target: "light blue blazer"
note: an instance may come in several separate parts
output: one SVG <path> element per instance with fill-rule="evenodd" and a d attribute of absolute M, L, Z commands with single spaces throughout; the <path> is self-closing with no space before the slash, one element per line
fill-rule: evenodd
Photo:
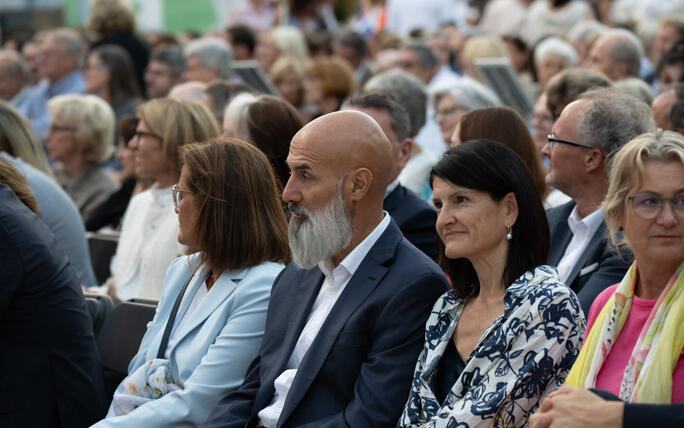
<path fill-rule="evenodd" d="M 156 400 L 146 403 L 127 415 L 115 416 L 111 405 L 107 417 L 93 426 L 100 427 L 184 427 L 196 426 L 207 418 L 221 397 L 240 386 L 248 366 L 257 354 L 263 334 L 268 303 L 272 284 L 284 266 L 273 262 L 267 262 L 244 270 L 225 272 L 220 276 L 180 331 L 171 333 L 178 338 L 169 355 L 171 372 L 175 381 L 183 384 L 185 389 L 170 393 Z M 131 361 L 128 369 L 129 375 L 147 361 L 155 358 L 172 308 L 180 290 L 199 262 L 199 255 L 182 256 L 173 261 L 167 271 L 161 298 L 154 318 L 148 325 L 138 352 Z M 174 327 L 178 325 L 208 271 L 205 266 L 200 266 L 195 279 L 191 281 L 179 308 Z M 116 392 L 121 392 L 123 388 L 120 384 Z"/>

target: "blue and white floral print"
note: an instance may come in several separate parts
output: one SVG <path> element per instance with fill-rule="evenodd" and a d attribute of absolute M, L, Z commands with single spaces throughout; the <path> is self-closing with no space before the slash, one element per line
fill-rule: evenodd
<path fill-rule="evenodd" d="M 465 368 L 441 405 L 437 400 L 432 389 L 439 362 L 454 332 L 466 301 L 454 298 L 450 291 L 441 296 L 434 306 L 426 325 L 425 344 L 416 364 L 410 395 L 401 417 L 399 427 L 427 427 L 470 428 L 482 426 L 515 427 L 524 425 L 546 395 L 561 386 L 578 354 L 585 327 L 584 319 L 576 296 L 573 291 L 561 283 L 554 268 L 540 265 L 532 272 L 528 271 L 509 286 L 504 297 L 505 311 L 487 330 L 466 362 Z"/>

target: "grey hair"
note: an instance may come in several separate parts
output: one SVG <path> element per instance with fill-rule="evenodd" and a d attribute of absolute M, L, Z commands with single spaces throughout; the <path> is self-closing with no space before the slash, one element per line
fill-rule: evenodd
<path fill-rule="evenodd" d="M 257 101 L 257 96 L 249 92 L 244 92 L 237 95 L 229 102 L 224 111 L 224 124 L 228 124 L 234 135 L 241 139 L 251 141 L 252 139 L 246 126 L 248 110 L 248 107 L 252 104 Z"/>
<path fill-rule="evenodd" d="M 619 91 L 633 96 L 651 106 L 651 104 L 655 96 L 652 87 L 638 77 L 629 77 L 614 82 L 613 87 Z"/>
<path fill-rule="evenodd" d="M 438 63 L 438 59 L 435 53 L 432 48 L 425 43 L 421 41 L 417 40 L 410 40 L 401 46 L 402 49 L 410 50 L 417 53 L 419 55 L 419 59 L 420 67 L 425 69 L 428 68 L 433 68 L 437 67 Z"/>
<path fill-rule="evenodd" d="M 407 137 L 414 138 L 426 122 L 427 96 L 424 84 L 416 77 L 409 73 L 399 69 L 393 69 L 378 74 L 372 77 L 364 86 L 363 91 L 379 91 L 389 93 L 405 108 L 409 115 L 410 119 L 410 125 Z"/>
<path fill-rule="evenodd" d="M 638 77 L 640 74 L 641 58 L 644 53 L 643 44 L 635 34 L 628 30 L 621 28 L 612 28 L 603 33 L 603 37 L 615 37 L 615 41 L 612 46 L 610 52 L 611 59 L 614 61 L 622 61 L 628 63 L 628 75 Z"/>
<path fill-rule="evenodd" d="M 603 33 L 608 27 L 597 21 L 591 20 L 582 20 L 573 25 L 566 35 L 568 42 L 578 42 L 584 45 L 586 45 L 591 39 L 596 37 Z"/>
<path fill-rule="evenodd" d="M 26 79 L 28 75 L 28 71 L 24 61 L 22 57 L 17 52 L 10 50 L 0 50 L 0 60 L 6 59 L 9 60 L 6 64 L 5 67 L 6 72 L 10 74 L 13 78 L 20 77 Z"/>
<path fill-rule="evenodd" d="M 85 48 L 83 40 L 77 31 L 69 28 L 59 28 L 48 32 L 44 38 L 53 38 L 60 43 L 60 44 L 65 50 L 73 55 L 76 59 L 77 68 L 79 69 L 83 67 L 84 63 L 84 56 Z"/>
<path fill-rule="evenodd" d="M 464 76 L 455 82 L 435 87 L 430 94 L 430 104 L 435 110 L 437 105 L 444 96 L 450 96 L 456 100 L 461 106 L 468 110 L 500 105 L 501 103 L 496 94 L 489 88 L 472 78 Z"/>
<path fill-rule="evenodd" d="M 650 107 L 642 101 L 630 95 L 619 92 L 612 88 L 592 89 L 580 95 L 579 100 L 587 101 L 587 105 L 579 115 L 576 131 L 578 142 L 600 149 L 605 157 L 609 157 L 629 141 L 639 135 L 655 130 L 655 123 L 652 117 Z"/>
<path fill-rule="evenodd" d="M 347 99 L 343 104 L 341 108 L 343 110 L 351 108 L 369 108 L 386 111 L 390 120 L 390 126 L 395 134 L 397 141 L 401 143 L 408 138 L 410 123 L 409 113 L 390 93 L 378 91 L 369 91 Z"/>
<path fill-rule="evenodd" d="M 229 79 L 231 72 L 231 64 L 233 57 L 232 51 L 230 46 L 225 40 L 215 37 L 206 37 L 188 42 L 183 51 L 186 60 L 191 56 L 195 56 L 204 66 L 211 67 L 215 67 L 220 78 L 225 79 Z"/>
<path fill-rule="evenodd" d="M 358 32 L 348 29 L 343 29 L 338 31 L 335 35 L 335 41 L 342 45 L 347 46 L 353 49 L 354 53 L 359 57 L 365 57 L 368 52 L 368 44 L 364 36 Z"/>
<path fill-rule="evenodd" d="M 559 37 L 552 36 L 545 39 L 538 44 L 534 52 L 534 63 L 537 65 L 541 63 L 549 53 L 560 55 L 565 59 L 566 67 L 575 67 L 578 63 L 578 58 L 577 53 L 571 44 Z"/>
<path fill-rule="evenodd" d="M 74 136 L 82 145 L 86 161 L 93 163 L 98 163 L 106 161 L 112 153 L 114 136 L 114 113 L 109 104 L 97 96 L 93 95 L 86 95 L 69 94 L 54 97 L 48 101 L 47 108 L 53 117 L 57 116 L 68 125 L 76 128 Z"/>
<path fill-rule="evenodd" d="M 186 60 L 181 49 L 176 46 L 171 45 L 162 48 L 154 53 L 150 59 L 156 61 L 165 63 L 169 68 L 173 77 L 176 78 L 180 77 L 186 69 Z"/>

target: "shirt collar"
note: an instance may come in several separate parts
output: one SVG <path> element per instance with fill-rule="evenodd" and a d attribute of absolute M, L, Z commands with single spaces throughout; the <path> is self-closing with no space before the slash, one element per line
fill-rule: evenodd
<path fill-rule="evenodd" d="M 579 212 L 576 205 L 575 206 L 568 217 L 568 224 L 570 229 L 574 234 L 580 224 L 584 225 L 587 228 L 592 236 L 600 226 L 603 219 L 603 214 L 605 209 L 602 205 L 596 210 L 583 218 L 580 217 Z"/>
<path fill-rule="evenodd" d="M 375 228 L 343 259 L 337 267 L 334 266 L 332 259 L 327 258 L 317 264 L 327 279 L 332 275 L 334 283 L 338 281 L 340 273 L 346 273 L 346 276 L 351 278 L 372 247 L 378 240 L 389 224 L 390 220 L 390 216 L 387 212 L 383 210 L 383 218 Z"/>

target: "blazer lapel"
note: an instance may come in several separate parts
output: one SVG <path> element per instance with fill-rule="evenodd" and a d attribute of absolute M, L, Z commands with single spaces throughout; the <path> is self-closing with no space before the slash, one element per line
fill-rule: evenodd
<path fill-rule="evenodd" d="M 589 243 L 583 252 L 575 265 L 571 271 L 566 282 L 575 292 L 579 291 L 572 286 L 574 282 L 577 278 L 579 273 L 589 260 L 590 256 L 594 259 L 594 255 L 601 244 L 604 238 L 606 231 L 605 223 L 603 221 L 592 237 Z"/>
<path fill-rule="evenodd" d="M 344 290 L 331 310 L 297 370 L 297 374 L 289 391 L 279 419 L 279 427 L 287 420 L 309 388 L 319 371 L 343 327 L 351 316 L 383 279 L 389 269 L 386 265 L 388 261 L 392 259 L 397 245 L 402 236 L 396 225 L 392 219 L 386 230 L 371 249 L 347 284 Z"/>

